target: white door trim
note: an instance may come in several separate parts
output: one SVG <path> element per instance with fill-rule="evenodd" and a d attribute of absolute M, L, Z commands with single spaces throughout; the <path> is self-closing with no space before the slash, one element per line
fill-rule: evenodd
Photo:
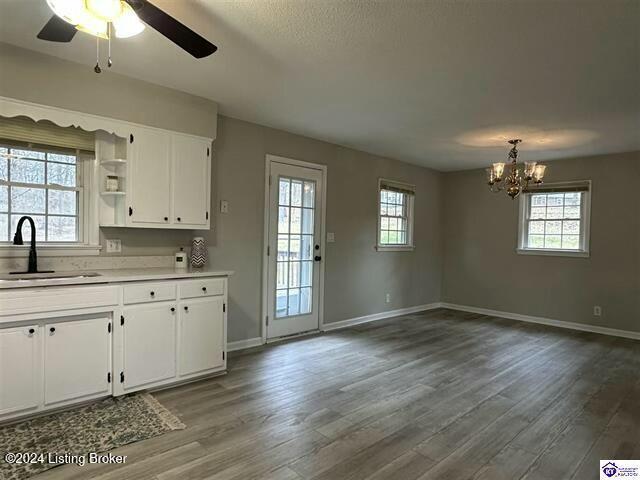
<path fill-rule="evenodd" d="M 269 257 L 267 254 L 267 249 L 269 245 L 269 219 L 270 207 L 269 202 L 270 187 L 269 180 L 271 163 L 275 162 L 295 166 L 299 166 L 318 170 L 322 173 L 323 185 L 321 200 L 322 209 L 321 218 L 320 253 L 323 258 L 320 263 L 319 296 L 318 308 L 319 322 L 319 331 L 322 331 L 324 327 L 324 286 L 326 251 L 326 203 L 327 181 L 327 166 L 279 156 L 267 154 L 265 158 L 264 211 L 263 244 L 262 289 L 261 330 L 262 345 L 267 343 L 267 327 L 266 320 L 268 312 L 268 285 Z"/>

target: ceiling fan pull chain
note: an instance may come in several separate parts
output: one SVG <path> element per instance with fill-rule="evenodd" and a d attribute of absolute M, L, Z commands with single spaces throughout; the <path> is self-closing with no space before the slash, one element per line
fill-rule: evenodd
<path fill-rule="evenodd" d="M 94 72 L 98 74 L 101 73 L 101 69 L 99 65 L 99 37 L 96 37 L 96 46 L 97 44 L 96 53 L 96 64 L 94 68 Z"/>
<path fill-rule="evenodd" d="M 111 53 L 111 27 L 112 25 L 110 21 L 107 25 L 108 33 L 108 63 L 107 61 L 108 68 L 111 68 L 112 64 Z"/>

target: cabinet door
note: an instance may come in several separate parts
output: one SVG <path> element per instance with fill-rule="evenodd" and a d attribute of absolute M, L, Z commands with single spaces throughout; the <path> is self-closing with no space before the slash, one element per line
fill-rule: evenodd
<path fill-rule="evenodd" d="M 130 167 L 128 171 L 127 188 L 130 209 L 127 213 L 128 225 L 135 226 L 151 226 L 168 225 L 171 219 L 170 205 L 171 201 L 171 172 L 170 151 L 171 143 L 170 136 L 166 133 L 144 129 L 138 129 L 133 135 L 133 141 L 130 145 Z"/>
<path fill-rule="evenodd" d="M 158 382 L 176 377 L 176 320 L 175 305 L 164 302 L 124 308 L 123 342 L 124 390 L 129 391 L 146 387 Z"/>
<path fill-rule="evenodd" d="M 65 322 L 45 324 L 43 333 L 44 337 L 45 399 L 45 405 L 76 399 L 96 397 L 110 393 L 110 384 L 107 377 L 111 370 L 111 336 L 109 325 L 111 318 L 107 315 Z"/>
<path fill-rule="evenodd" d="M 224 297 L 220 296 L 204 299 L 192 300 L 181 303 L 180 308 L 180 354 L 179 371 L 182 376 L 219 368 L 224 365 L 224 318 L 223 307 Z"/>
<path fill-rule="evenodd" d="M 210 142 L 197 138 L 176 134 L 172 137 L 173 198 L 173 221 L 176 226 L 204 226 L 208 227 L 209 223 L 210 195 Z"/>
<path fill-rule="evenodd" d="M 40 394 L 39 381 L 41 377 L 40 361 L 41 344 L 39 328 L 35 325 L 21 327 L 0 329 L 0 416 L 6 414 L 37 407 L 40 402 Z"/>

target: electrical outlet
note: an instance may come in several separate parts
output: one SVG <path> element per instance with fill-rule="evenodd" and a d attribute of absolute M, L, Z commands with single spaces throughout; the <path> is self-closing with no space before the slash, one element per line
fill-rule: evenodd
<path fill-rule="evenodd" d="M 602 316 L 602 310 L 601 306 L 597 306 L 597 305 L 593 307 L 593 315 L 598 317 Z"/>
<path fill-rule="evenodd" d="M 331 232 L 328 232 L 327 235 L 327 243 L 334 243 L 335 241 L 335 233 Z"/>
<path fill-rule="evenodd" d="M 121 240 L 119 239 L 107 239 L 106 242 L 106 252 L 109 253 L 120 253 L 121 251 Z"/>
<path fill-rule="evenodd" d="M 227 212 L 228 214 L 228 207 L 229 209 L 228 201 L 224 200 L 221 200 L 220 205 L 220 213 L 226 214 Z"/>
<path fill-rule="evenodd" d="M 391 294 L 389 293 L 387 293 L 385 299 L 386 303 L 390 303 L 391 301 Z"/>

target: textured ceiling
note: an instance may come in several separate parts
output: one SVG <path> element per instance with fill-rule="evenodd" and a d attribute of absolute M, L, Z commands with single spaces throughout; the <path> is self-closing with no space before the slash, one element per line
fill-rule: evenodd
<path fill-rule="evenodd" d="M 196 61 L 149 27 L 138 37 L 113 43 L 114 71 L 216 100 L 223 114 L 442 170 L 472 169 L 507 155 L 506 136 L 523 136 L 521 159 L 550 159 L 640 149 L 640 2 L 635 0 L 542 0 L 338 1 L 328 0 L 180 1 L 156 0 L 156 4 L 217 44 L 221 50 L 207 59 Z M 0 0 L 0 40 L 91 66 L 95 63 L 95 42 L 87 34 L 78 34 L 71 44 L 55 44 L 36 40 L 36 34 L 51 14 L 44 0 Z"/>

